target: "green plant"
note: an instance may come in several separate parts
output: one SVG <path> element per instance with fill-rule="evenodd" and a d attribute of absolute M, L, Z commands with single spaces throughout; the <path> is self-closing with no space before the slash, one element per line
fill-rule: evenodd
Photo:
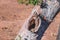
<path fill-rule="evenodd" d="M 38 0 L 29 0 L 29 4 L 31 4 L 36 5 L 38 2 Z"/>
<path fill-rule="evenodd" d="M 37 5 L 37 4 L 41 4 L 42 2 L 42 0 L 18 0 L 18 3 L 30 4 Z"/>

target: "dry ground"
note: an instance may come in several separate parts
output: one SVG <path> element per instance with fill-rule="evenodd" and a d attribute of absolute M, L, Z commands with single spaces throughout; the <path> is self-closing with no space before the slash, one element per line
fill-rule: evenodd
<path fill-rule="evenodd" d="M 28 17 L 29 16 L 31 11 L 33 7 L 34 6 L 29 5 L 27 6 L 23 4 L 19 4 L 18 5 L 17 0 L 0 0 L 0 40 L 14 40 L 14 39 L 16 36 L 20 28 L 20 26 L 21 28 L 24 22 Z M 60 13 L 59 13 L 54 20 L 50 25 L 44 34 L 44 37 L 43 35 L 42 40 L 55 40 L 58 32 L 58 26 L 60 22 Z"/>

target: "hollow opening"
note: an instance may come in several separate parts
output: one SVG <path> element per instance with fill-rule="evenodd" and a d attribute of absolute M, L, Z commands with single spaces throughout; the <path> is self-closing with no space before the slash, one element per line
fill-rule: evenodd
<path fill-rule="evenodd" d="M 35 28 L 35 19 L 32 19 L 29 23 L 28 31 L 29 29 L 30 31 Z"/>

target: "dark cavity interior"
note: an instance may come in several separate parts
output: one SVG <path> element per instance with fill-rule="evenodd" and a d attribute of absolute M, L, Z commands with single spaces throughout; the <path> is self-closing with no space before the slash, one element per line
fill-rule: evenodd
<path fill-rule="evenodd" d="M 33 18 L 29 23 L 28 31 L 29 30 L 36 28 L 35 27 L 35 20 Z"/>

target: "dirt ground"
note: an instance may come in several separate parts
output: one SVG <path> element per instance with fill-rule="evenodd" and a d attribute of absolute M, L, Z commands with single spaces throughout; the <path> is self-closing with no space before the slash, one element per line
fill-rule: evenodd
<path fill-rule="evenodd" d="M 24 22 L 28 17 L 30 14 L 32 10 L 33 6 L 29 5 L 27 6 L 23 4 L 19 4 L 18 5 L 17 0 L 0 0 L 0 40 L 14 40 L 14 39 L 18 33 Z M 42 38 L 42 40 L 55 40 L 57 36 L 59 26 L 60 22 L 60 12 L 55 18 L 53 21 L 47 29 Z"/>

